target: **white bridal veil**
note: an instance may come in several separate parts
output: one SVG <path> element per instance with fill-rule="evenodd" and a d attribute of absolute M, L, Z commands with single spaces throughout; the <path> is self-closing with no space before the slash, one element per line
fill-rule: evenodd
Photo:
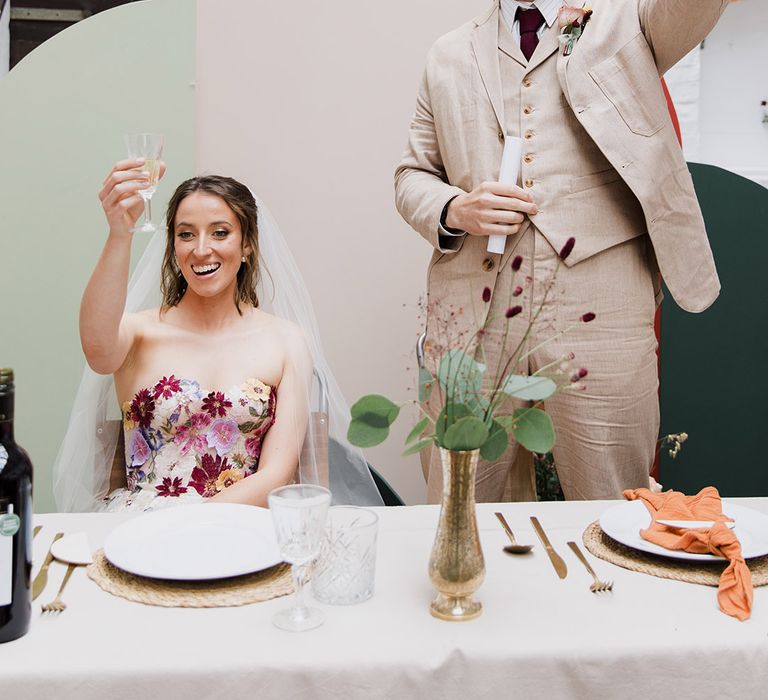
<path fill-rule="evenodd" d="M 258 212 L 260 263 L 259 303 L 262 309 L 297 324 L 305 334 L 314 364 L 314 381 L 310 421 L 298 470 L 300 481 L 308 483 L 326 482 L 324 464 L 328 467 L 327 484 L 331 490 L 334 504 L 382 505 L 381 497 L 360 451 L 350 446 L 345 438 L 349 417 L 349 408 L 325 359 L 310 297 L 298 268 L 279 228 L 264 203 L 255 196 Z M 86 365 L 73 406 L 68 427 L 55 462 L 53 472 L 53 489 L 58 510 L 65 512 L 95 511 L 103 509 L 103 498 L 107 495 L 114 456 L 122 428 L 112 375 L 97 375 Z M 166 233 L 162 227 L 153 236 L 138 263 L 129 283 L 125 312 L 129 313 L 160 306 L 160 280 Z"/>

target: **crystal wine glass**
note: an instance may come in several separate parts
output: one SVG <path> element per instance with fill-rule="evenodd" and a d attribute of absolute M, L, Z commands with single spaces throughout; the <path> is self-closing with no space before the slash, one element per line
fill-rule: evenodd
<path fill-rule="evenodd" d="M 137 133 L 125 135 L 125 141 L 129 157 L 133 159 L 141 159 L 145 161 L 141 169 L 148 173 L 149 187 L 138 191 L 144 202 L 144 219 L 142 225 L 134 227 L 134 232 L 153 233 L 158 229 L 152 221 L 151 210 L 151 199 L 155 191 L 159 177 L 164 140 L 162 134 L 148 133 Z"/>
<path fill-rule="evenodd" d="M 273 618 L 273 624 L 282 629 L 292 631 L 303 631 L 317 627 L 325 621 L 322 610 L 306 606 L 304 588 L 308 567 L 318 554 L 324 534 L 324 526 L 331 498 L 330 492 L 323 487 L 306 484 L 294 484 L 274 489 L 268 498 L 279 548 L 283 557 L 291 566 L 295 590 L 293 607 L 279 611 Z"/>

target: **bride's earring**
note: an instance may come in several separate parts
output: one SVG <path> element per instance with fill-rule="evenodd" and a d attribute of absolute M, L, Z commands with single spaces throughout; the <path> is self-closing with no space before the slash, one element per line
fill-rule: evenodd
<path fill-rule="evenodd" d="M 246 262 L 246 257 L 243 255 L 241 259 L 241 263 L 246 263 L 247 261 Z"/>

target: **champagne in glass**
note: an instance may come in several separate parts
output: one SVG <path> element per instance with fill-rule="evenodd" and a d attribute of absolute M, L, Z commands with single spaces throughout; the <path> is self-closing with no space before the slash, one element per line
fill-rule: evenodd
<path fill-rule="evenodd" d="M 156 189 L 160 171 L 160 163 L 164 142 L 162 134 L 144 133 L 125 135 L 125 141 L 129 157 L 133 159 L 141 159 L 145 160 L 142 170 L 148 173 L 149 186 L 138 191 L 144 202 L 144 219 L 142 224 L 135 227 L 133 232 L 153 233 L 158 229 L 152 221 L 151 210 L 151 199 Z"/>
<path fill-rule="evenodd" d="M 273 624 L 282 629 L 292 631 L 302 631 L 314 628 L 323 623 L 324 616 L 321 610 L 307 606 L 304 599 L 304 586 L 308 567 L 318 555 L 324 534 L 325 521 L 331 498 L 330 492 L 323 487 L 306 484 L 295 484 L 278 488 L 270 493 L 268 499 L 274 523 L 277 542 L 284 560 L 291 564 L 295 590 L 293 607 L 279 611 L 273 618 Z"/>

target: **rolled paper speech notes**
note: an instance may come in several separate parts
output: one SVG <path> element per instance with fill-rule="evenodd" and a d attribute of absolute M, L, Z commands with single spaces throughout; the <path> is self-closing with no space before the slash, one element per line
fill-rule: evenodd
<path fill-rule="evenodd" d="M 517 184 L 520 168 L 523 142 L 521 138 L 507 135 L 505 141 L 505 145 L 503 151 L 498 181 L 504 184 Z M 487 251 L 492 253 L 503 254 L 505 248 L 507 235 L 491 235 L 488 240 Z"/>

